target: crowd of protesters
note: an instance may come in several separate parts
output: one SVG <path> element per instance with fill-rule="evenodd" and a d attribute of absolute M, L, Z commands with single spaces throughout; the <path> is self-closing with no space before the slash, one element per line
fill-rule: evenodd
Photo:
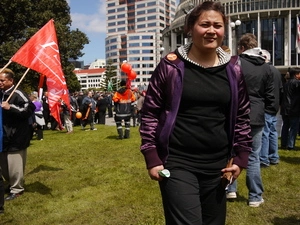
<path fill-rule="evenodd" d="M 33 123 L 32 138 L 39 140 L 43 140 L 43 130 L 51 130 L 66 131 L 67 135 L 73 133 L 73 126 L 81 126 L 82 130 L 97 130 L 94 125 L 99 124 L 106 125 L 106 118 L 114 118 L 115 105 L 113 98 L 114 92 L 111 92 L 87 90 L 88 91 L 78 91 L 69 93 L 70 107 L 67 106 L 65 102 L 61 99 L 58 100 L 58 104 L 60 108 L 60 114 L 61 126 L 51 114 L 48 102 L 48 93 L 44 92 L 41 98 L 38 97 L 38 93 L 34 92 L 30 94 L 31 100 L 40 106 L 38 107 L 40 115 L 34 115 Z M 131 103 L 131 113 L 130 117 L 131 119 L 130 124 L 134 127 L 140 125 L 139 112 L 142 106 L 144 97 L 146 92 L 143 90 L 141 91 L 136 88 L 130 90 L 135 95 L 135 101 Z M 80 112 L 83 117 L 79 118 L 76 117 L 76 112 Z M 36 122 L 42 119 L 42 123 Z M 88 124 L 89 128 L 85 128 Z"/>

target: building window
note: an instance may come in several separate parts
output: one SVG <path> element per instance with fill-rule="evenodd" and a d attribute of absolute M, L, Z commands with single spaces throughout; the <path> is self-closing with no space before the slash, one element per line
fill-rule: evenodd
<path fill-rule="evenodd" d="M 147 34 L 146 36 L 142 36 L 143 41 L 144 40 L 148 39 L 152 39 L 153 41 L 153 36 L 151 35 L 148 36 Z"/>
<path fill-rule="evenodd" d="M 125 7 L 121 7 L 123 8 L 119 8 L 118 7 L 117 12 L 120 12 L 125 11 Z"/>
<path fill-rule="evenodd" d="M 153 43 L 142 43 L 142 46 L 145 47 L 149 46 L 153 46 Z"/>
<path fill-rule="evenodd" d="M 110 43 L 116 43 L 117 42 L 117 38 L 114 38 L 110 40 Z"/>
<path fill-rule="evenodd" d="M 147 6 L 155 6 L 156 4 L 156 2 L 155 1 L 147 3 Z"/>
<path fill-rule="evenodd" d="M 148 23 L 148 27 L 152 27 L 156 26 L 156 23 Z"/>
<path fill-rule="evenodd" d="M 145 60 L 153 60 L 153 57 L 142 57 L 143 62 Z"/>
<path fill-rule="evenodd" d="M 156 18 L 156 16 L 150 16 L 146 19 L 151 20 L 155 20 Z"/>
<path fill-rule="evenodd" d="M 147 26 L 144 24 L 140 24 L 142 25 L 137 25 L 137 28 L 140 29 L 145 28 Z"/>
<path fill-rule="evenodd" d="M 145 15 L 146 11 L 145 13 L 145 10 L 140 10 L 142 11 L 138 11 L 137 14 L 138 15 Z"/>
<path fill-rule="evenodd" d="M 129 40 L 139 40 L 139 36 L 129 36 Z"/>
<path fill-rule="evenodd" d="M 139 54 L 141 52 L 138 50 L 129 50 L 129 54 Z"/>
<path fill-rule="evenodd" d="M 145 6 L 145 4 L 139 4 L 138 3 L 137 8 L 144 8 Z"/>
<path fill-rule="evenodd" d="M 120 25 L 126 24 L 125 23 L 125 21 L 118 21 L 117 24 Z"/>
<path fill-rule="evenodd" d="M 142 50 L 143 55 L 144 54 L 153 53 L 153 50 Z"/>
<path fill-rule="evenodd" d="M 156 11 L 155 7 L 154 9 L 150 9 L 146 12 L 151 13 L 155 13 Z"/>
<path fill-rule="evenodd" d="M 137 18 L 137 22 L 140 22 L 145 21 L 145 17 L 141 17 L 143 18 Z"/>
<path fill-rule="evenodd" d="M 139 43 L 129 43 L 129 47 L 139 47 Z"/>

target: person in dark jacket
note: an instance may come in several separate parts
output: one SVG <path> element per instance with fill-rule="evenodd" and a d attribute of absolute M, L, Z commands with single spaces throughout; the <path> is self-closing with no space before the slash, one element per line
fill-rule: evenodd
<path fill-rule="evenodd" d="M 300 67 L 295 67 L 290 69 L 286 77 L 287 80 L 283 87 L 283 95 L 281 105 L 281 111 L 280 111 L 282 118 L 283 123 L 281 133 L 281 148 L 291 150 L 295 148 L 295 142 L 298 131 L 299 126 L 300 108 Z"/>
<path fill-rule="evenodd" d="M 242 169 L 248 166 L 248 156 L 251 150 L 250 122 L 249 118 L 250 106 L 246 85 L 236 58 L 231 58 L 221 47 L 225 33 L 226 19 L 222 5 L 218 2 L 206 1 L 194 8 L 186 17 L 185 32 L 191 39 L 189 43 L 168 54 L 161 60 L 151 77 L 141 112 L 140 134 L 142 139 L 141 151 L 144 156 L 149 175 L 151 179 L 159 182 L 165 217 L 165 224 L 170 225 L 195 224 L 205 224 L 224 225 L 226 218 L 226 185 L 222 186 L 221 177 L 223 173 L 228 172 L 232 173 L 234 181 L 239 176 Z M 233 158 L 233 164 L 226 167 L 229 158 Z"/>
<path fill-rule="evenodd" d="M 282 96 L 282 79 L 281 74 L 278 69 L 272 65 L 270 61 L 271 57 L 269 52 L 266 50 L 262 50 L 262 55 L 265 59 L 265 61 L 270 67 L 271 71 L 273 75 L 274 83 L 274 98 L 275 96 L 274 106 L 269 108 L 265 110 L 265 125 L 263 130 L 262 139 L 262 145 L 260 153 L 260 162 L 261 166 L 266 167 L 270 165 L 275 165 L 279 163 L 278 144 L 278 134 L 276 126 L 277 124 L 277 114 L 279 110 L 280 100 Z"/>
<path fill-rule="evenodd" d="M 257 47 L 257 43 L 256 36 L 248 32 L 241 37 L 238 43 L 238 50 L 242 71 L 244 75 L 250 100 L 250 120 L 252 141 L 252 150 L 249 156 L 249 160 L 246 172 L 246 184 L 249 191 L 248 196 L 248 203 L 250 207 L 259 207 L 264 201 L 262 195 L 264 190 L 261 176 L 259 155 L 261 150 L 262 140 L 262 134 L 265 123 L 265 112 L 273 108 L 275 104 L 274 87 L 274 80 L 269 65 L 265 63 L 265 59 L 262 55 L 261 49 Z M 228 191 L 227 198 L 236 198 L 237 186 L 237 182 L 235 182 L 229 186 Z"/>
<path fill-rule="evenodd" d="M 31 134 L 29 126 L 29 118 L 33 115 L 35 108 L 34 104 L 30 100 L 26 93 L 18 89 L 13 92 L 14 88 L 14 73 L 12 70 L 5 68 L 0 74 L 0 88 L 2 91 L 0 94 L 0 99 L 2 99 L 1 105 L 3 113 L 3 130 L 4 134 L 3 139 L 3 152 L 1 152 L 0 161 L 0 165 L 2 169 L 4 179 L 9 183 L 10 189 L 10 193 L 4 200 L 12 200 L 24 193 L 24 173 L 26 161 L 27 149 L 30 143 Z M 11 96 L 9 100 L 9 96 Z"/>
<path fill-rule="evenodd" d="M 130 138 L 130 128 L 131 108 L 131 103 L 135 101 L 135 96 L 132 92 L 126 85 L 126 80 L 122 80 L 120 83 L 120 87 L 115 93 L 112 99 L 114 102 L 115 108 L 115 120 L 117 128 L 118 135 L 118 139 L 129 138 Z M 125 133 L 123 137 L 123 133 L 122 122 L 124 119 L 125 127 Z"/>
<path fill-rule="evenodd" d="M 85 98 L 84 96 L 84 98 L 81 105 L 82 119 L 81 117 L 82 123 L 82 130 L 88 131 L 91 130 L 96 130 L 98 129 L 94 127 L 94 117 L 96 109 L 96 102 L 93 98 L 93 95 L 91 91 L 90 90 Z M 85 128 L 87 124 L 90 124 L 90 129 L 86 130 Z"/>
<path fill-rule="evenodd" d="M 97 100 L 96 107 L 98 111 L 98 124 L 105 124 L 106 120 L 106 113 L 108 105 L 108 102 L 106 97 L 103 94 L 99 95 L 99 96 Z"/>

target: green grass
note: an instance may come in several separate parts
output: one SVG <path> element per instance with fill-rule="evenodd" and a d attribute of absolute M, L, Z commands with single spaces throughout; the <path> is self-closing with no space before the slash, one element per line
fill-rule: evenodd
<path fill-rule="evenodd" d="M 55 131 L 44 131 L 44 141 L 33 140 L 28 150 L 28 154 L 25 181 L 25 193 L 18 199 L 5 203 L 5 214 L 0 216 L 0 224 L 11 225 L 40 225 L 44 224 L 65 225 L 89 224 L 102 225 L 163 225 L 164 221 L 160 195 L 157 182 L 153 181 L 148 177 L 143 157 L 139 150 L 140 140 L 137 126 L 131 129 L 131 139 L 116 140 L 117 135 L 115 126 L 96 125 L 98 131 L 83 132 L 76 126 L 73 134 L 68 135 L 63 132 Z M 239 178 L 239 196 L 236 202 L 228 202 L 227 225 L 247 225 L 251 224 L 260 225 L 275 224 L 279 225 L 300 224 L 299 204 L 300 196 L 299 182 L 300 174 L 300 151 L 286 151 L 280 150 L 281 159 L 280 164 L 262 170 L 265 191 L 264 196 L 265 204 L 258 208 L 251 208 L 247 206 L 247 190 L 245 186 L 245 170 Z"/>

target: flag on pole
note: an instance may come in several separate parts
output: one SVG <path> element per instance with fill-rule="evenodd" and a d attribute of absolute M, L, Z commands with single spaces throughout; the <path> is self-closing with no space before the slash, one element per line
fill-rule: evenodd
<path fill-rule="evenodd" d="M 300 24 L 298 14 L 296 20 L 297 20 L 296 35 L 296 48 L 298 55 L 300 52 Z"/>
<path fill-rule="evenodd" d="M 276 51 L 275 46 L 276 48 L 275 44 L 276 40 L 276 31 L 275 22 L 273 22 L 273 38 L 272 53 L 272 63 L 274 66 L 275 62 L 275 57 Z"/>
<path fill-rule="evenodd" d="M 34 70 L 46 76 L 47 80 L 46 82 L 48 91 L 48 98 L 50 111 L 52 115 L 58 122 L 61 125 L 59 110 L 57 110 L 57 103 L 60 98 L 69 106 L 70 106 L 68 93 L 65 78 L 62 70 L 60 58 L 59 50 L 55 28 L 53 18 L 46 24 L 22 46 L 15 54 L 10 60 Z"/>

